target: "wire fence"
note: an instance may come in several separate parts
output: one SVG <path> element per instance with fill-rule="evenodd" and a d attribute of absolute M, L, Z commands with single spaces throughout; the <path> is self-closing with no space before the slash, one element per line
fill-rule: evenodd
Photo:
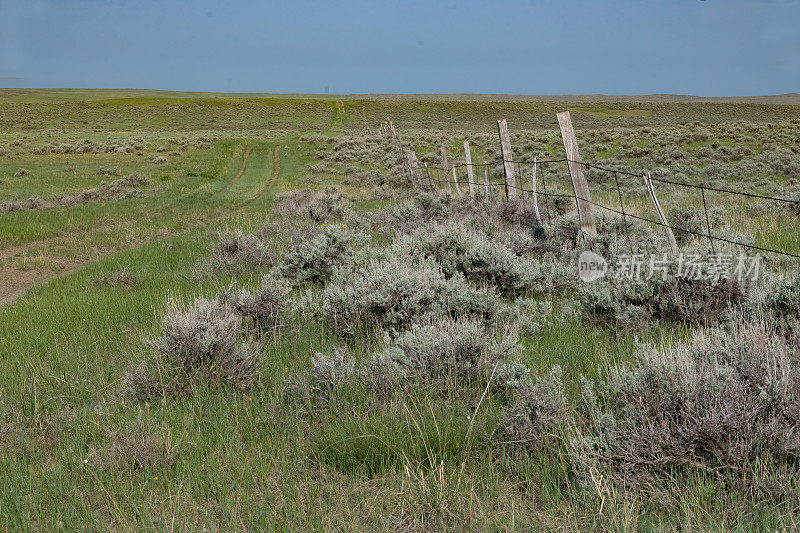
<path fill-rule="evenodd" d="M 613 174 L 619 199 L 619 209 L 610 207 L 589 199 L 580 197 L 574 193 L 547 192 L 546 181 L 542 180 L 543 190 L 535 190 L 504 182 L 473 182 L 473 187 L 500 187 L 547 198 L 563 198 L 585 202 L 600 209 L 620 215 L 625 219 L 628 217 L 699 237 L 709 239 L 713 251 L 715 241 L 729 244 L 760 252 L 770 253 L 793 258 L 800 258 L 800 254 L 737 241 L 712 234 L 705 194 L 708 191 L 796 205 L 800 213 L 800 201 L 786 198 L 753 193 L 654 177 L 623 170 L 605 167 L 595 164 L 570 159 L 566 158 L 530 161 L 518 161 L 502 159 L 479 163 L 454 163 L 447 168 L 425 165 L 426 175 L 410 181 L 424 180 L 429 183 L 454 184 L 453 180 L 448 177 L 453 170 L 469 166 L 474 167 L 492 167 L 507 163 L 515 164 L 519 168 L 523 165 L 543 165 L 563 163 L 572 163 L 596 170 Z M 625 210 L 618 174 L 700 191 L 703 203 L 707 228 L 707 232 L 674 226 L 660 221 L 637 215 Z M 445 178 L 435 178 L 430 174 L 430 170 L 441 170 Z M 631 238 L 626 234 L 629 244 Z"/>

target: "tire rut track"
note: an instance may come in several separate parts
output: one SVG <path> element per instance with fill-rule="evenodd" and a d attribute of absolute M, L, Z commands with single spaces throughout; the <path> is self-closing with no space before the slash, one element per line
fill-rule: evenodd
<path fill-rule="evenodd" d="M 257 194 L 249 199 L 246 203 L 247 204 L 253 201 L 255 201 L 263 197 L 274 185 L 276 183 L 279 176 L 280 168 L 280 152 L 281 146 L 279 145 L 275 147 L 273 157 L 274 157 L 273 172 L 272 176 L 270 180 L 266 186 Z"/>
<path fill-rule="evenodd" d="M 251 152 L 252 147 L 247 147 L 244 153 L 242 164 L 239 170 L 232 180 L 226 183 L 218 192 L 223 192 L 240 178 L 244 172 L 246 167 L 247 161 Z"/>

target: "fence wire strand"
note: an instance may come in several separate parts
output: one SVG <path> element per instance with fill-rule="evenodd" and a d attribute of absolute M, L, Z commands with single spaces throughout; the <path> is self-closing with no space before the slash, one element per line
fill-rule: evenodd
<path fill-rule="evenodd" d="M 536 192 L 546 198 L 562 198 L 573 199 L 577 202 L 582 200 L 601 209 L 621 215 L 624 221 L 628 217 L 703 238 L 708 238 L 710 242 L 718 241 L 762 252 L 771 253 L 800 259 L 800 255 L 784 251 L 749 244 L 711 235 L 709 225 L 709 233 L 700 232 L 667 224 L 627 212 L 622 203 L 622 196 L 617 177 L 617 173 L 634 177 L 638 179 L 644 175 L 627 171 L 609 168 L 589 163 L 562 158 L 549 160 L 537 161 L 537 165 L 568 162 L 575 163 L 597 170 L 612 173 L 617 184 L 620 203 L 622 210 L 618 210 L 588 199 L 581 198 L 575 194 L 551 193 L 545 190 Z M 705 190 L 735 195 L 795 204 L 800 203 L 800 201 L 783 198 L 718 188 L 659 178 L 650 178 L 655 181 L 676 186 L 699 189 L 703 195 Z M 504 163 L 517 163 L 518 167 L 523 164 L 534 164 L 531 160 L 522 162 L 502 159 L 481 163 L 471 163 L 475 167 L 494 166 Z M 505 183 L 489 182 L 489 187 L 505 187 L 512 188 L 522 193 L 534 193 L 531 189 Z M 429 171 L 427 178 L 429 182 L 450 183 L 449 179 L 439 179 L 431 177 Z M 453 164 L 446 172 L 451 172 L 453 168 L 458 168 L 469 165 L 467 163 Z M 426 164 L 426 169 L 444 169 Z M 542 177 L 544 183 L 544 171 Z"/>

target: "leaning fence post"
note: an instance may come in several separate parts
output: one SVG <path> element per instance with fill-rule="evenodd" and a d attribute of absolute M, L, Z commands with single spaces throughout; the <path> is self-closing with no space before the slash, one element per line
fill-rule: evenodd
<path fill-rule="evenodd" d="M 673 253 L 678 253 L 677 244 L 671 227 L 669 226 L 659 202 L 656 196 L 649 173 L 648 175 L 643 177 L 648 191 L 656 210 L 662 225 L 665 230 Z"/>
<path fill-rule="evenodd" d="M 591 198 L 589 188 L 583 172 L 583 164 L 579 155 L 577 141 L 571 121 L 569 110 L 557 114 L 560 129 L 574 191 L 577 201 L 578 214 L 581 228 L 585 233 L 596 234 L 594 218 L 591 209 Z"/>
<path fill-rule="evenodd" d="M 474 176 L 470 149 L 469 142 L 465 140 L 464 145 L 465 156 L 468 176 L 469 190 L 470 198 L 474 198 Z"/>
<path fill-rule="evenodd" d="M 504 167 L 506 196 L 507 200 L 512 200 L 516 199 L 516 187 L 513 164 L 513 157 L 511 149 L 510 140 L 506 119 L 502 119 L 497 121 Z"/>
<path fill-rule="evenodd" d="M 483 162 L 484 172 L 485 197 L 487 201 L 488 200 L 489 200 L 490 195 L 489 194 L 489 189 L 488 170 L 488 166 L 486 162 L 485 161 Z"/>
<path fill-rule="evenodd" d="M 452 172 L 453 182 L 455 186 L 456 191 L 459 197 L 462 195 L 457 178 L 455 165 L 452 165 Z"/>
<path fill-rule="evenodd" d="M 534 157 L 533 165 L 532 180 L 532 198 L 535 216 L 538 223 L 540 225 L 542 224 L 542 220 L 541 215 L 539 210 L 538 201 L 536 181 L 537 175 L 537 159 L 538 158 Z"/>
<path fill-rule="evenodd" d="M 447 192 L 452 194 L 452 187 L 451 183 L 449 179 L 448 172 L 449 166 L 446 153 L 446 149 L 443 145 L 440 150 L 442 165 L 443 174 L 445 179 L 447 183 Z"/>

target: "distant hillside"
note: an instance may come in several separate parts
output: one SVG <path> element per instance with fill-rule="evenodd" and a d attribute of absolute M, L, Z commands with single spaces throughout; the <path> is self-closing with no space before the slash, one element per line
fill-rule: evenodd
<path fill-rule="evenodd" d="M 399 94 L 379 93 L 342 95 L 314 94 L 189 92 L 146 89 L 40 89 L 0 88 L 0 100 L 22 102 L 53 101 L 79 101 L 124 98 L 284 98 L 339 100 L 389 100 L 412 101 L 470 101 L 589 102 L 653 103 L 737 103 L 783 105 L 800 105 L 800 93 L 789 93 L 777 95 L 721 97 L 705 97 L 690 95 L 659 94 L 641 95 L 572 94 L 564 95 L 525 95 L 458 93 L 440 94 L 431 93 L 423 94 Z"/>

